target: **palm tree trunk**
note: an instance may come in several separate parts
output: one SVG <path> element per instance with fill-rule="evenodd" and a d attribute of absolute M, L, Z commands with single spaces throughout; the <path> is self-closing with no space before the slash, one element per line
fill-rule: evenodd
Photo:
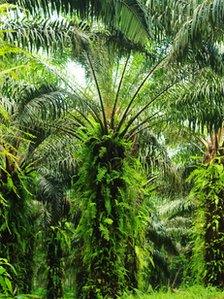
<path fill-rule="evenodd" d="M 211 285 L 219 287 L 224 287 L 224 216 L 224 189 L 220 188 L 220 179 L 221 181 L 220 173 L 214 168 L 209 181 L 209 186 L 203 191 L 210 195 L 206 197 L 204 204 L 205 221 L 204 226 L 204 244 L 205 250 L 204 255 L 205 269 L 206 271 L 204 279 L 206 285 Z M 215 160 L 218 154 L 220 143 L 222 139 L 223 132 L 223 128 L 219 128 L 218 133 L 211 134 L 210 142 L 208 142 L 207 146 L 207 150 L 204 157 L 204 163 L 214 163 L 214 166 L 219 166 L 220 162 Z M 208 167 L 207 170 L 211 168 Z"/>
<path fill-rule="evenodd" d="M 215 199 L 208 198 L 205 203 L 205 236 L 204 234 L 205 250 L 204 257 L 206 272 L 205 277 L 205 281 L 206 285 L 211 285 L 223 288 L 224 286 L 224 216 L 224 191 L 221 191 Z"/>
<path fill-rule="evenodd" d="M 77 183 L 78 188 L 83 187 L 84 194 L 81 219 L 78 228 L 80 246 L 78 249 L 83 270 L 79 272 L 77 284 L 82 284 L 78 289 L 78 298 L 92 299 L 108 297 L 115 298 L 126 289 L 130 289 L 137 286 L 137 267 L 135 251 L 135 240 L 134 233 L 131 228 L 134 221 L 132 212 L 135 208 L 133 205 L 136 199 L 132 200 L 128 191 L 128 185 L 125 180 L 125 172 L 124 165 L 127 158 L 126 153 L 126 149 L 123 143 L 106 136 L 97 142 L 94 138 L 86 145 L 84 158 L 85 162 L 80 170 L 80 179 Z M 83 272 L 84 274 L 81 280 L 79 276 Z"/>
<path fill-rule="evenodd" d="M 47 299 L 56 299 L 63 298 L 63 288 L 62 283 L 63 275 L 62 258 L 63 254 L 61 244 L 61 242 L 57 235 L 57 231 L 54 229 L 49 228 L 48 232 L 47 245 L 47 264 L 48 268 L 47 287 Z"/>

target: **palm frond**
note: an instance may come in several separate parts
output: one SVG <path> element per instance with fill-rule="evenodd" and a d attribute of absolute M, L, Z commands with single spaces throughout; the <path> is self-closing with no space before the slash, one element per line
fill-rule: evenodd
<path fill-rule="evenodd" d="M 90 67 L 92 71 L 93 76 L 97 91 L 100 103 L 101 111 L 102 111 L 103 121 L 103 126 L 101 125 L 102 129 L 104 129 L 106 133 L 107 131 L 107 123 L 105 110 L 102 96 L 100 88 L 96 74 L 91 58 L 87 52 L 87 56 Z M 101 123 L 101 121 L 99 122 Z"/>
<path fill-rule="evenodd" d="M 156 38 L 160 40 L 164 40 L 172 38 L 178 31 L 182 25 L 182 24 L 186 22 L 189 17 L 193 14 L 194 10 L 199 2 L 194 0 L 183 1 L 175 0 L 147 0 L 146 3 L 147 9 L 148 7 L 149 14 L 153 20 L 154 29 Z"/>
<path fill-rule="evenodd" d="M 119 132 L 132 106 L 136 98 L 144 85 L 149 78 L 149 77 L 153 75 L 153 74 L 161 65 L 164 61 L 165 58 L 163 57 L 162 59 L 155 63 L 155 64 L 150 70 L 141 82 L 138 87 L 134 94 L 131 98 L 122 116 L 116 129 L 117 132 Z M 152 99 L 151 101 L 144 106 L 147 107 L 143 109 L 143 107 L 137 114 L 137 116 L 132 117 L 132 118 L 129 122 L 128 126 L 130 126 L 137 117 L 146 109 L 150 106 L 151 102 L 155 100 L 156 99 Z M 127 130 L 126 128 L 125 132 L 126 134 L 126 130 Z"/>
<path fill-rule="evenodd" d="M 170 219 L 174 218 L 178 216 L 182 216 L 191 213 L 194 209 L 195 208 L 191 201 L 186 201 L 186 199 L 180 198 L 182 199 L 177 199 L 170 201 L 163 205 L 159 207 L 159 213 L 162 217 L 167 216 L 168 216 L 168 219 Z"/>
<path fill-rule="evenodd" d="M 52 174 L 47 172 L 45 176 L 40 176 L 39 181 L 39 186 L 38 191 L 36 195 L 38 200 L 42 202 L 46 205 L 48 213 L 47 217 L 45 217 L 45 223 L 49 225 L 53 225 L 55 224 L 57 225 L 60 220 L 67 215 L 70 207 L 69 203 L 66 197 L 65 196 L 65 187 L 64 182 L 60 181 L 58 181 L 57 174 L 52 175 Z"/>
<path fill-rule="evenodd" d="M 148 57 L 152 57 L 153 53 L 152 53 L 151 49 L 148 49 L 148 43 L 142 44 L 139 42 L 135 42 L 125 36 L 125 34 L 118 29 L 107 30 L 103 30 L 100 28 L 99 30 L 95 30 L 90 32 L 90 36 L 94 36 L 92 37 L 97 41 L 103 41 L 105 45 L 109 48 L 109 51 L 115 53 L 119 56 L 122 57 L 122 56 L 126 56 L 126 54 L 130 52 L 135 53 L 143 53 Z"/>
<path fill-rule="evenodd" d="M 15 121 L 19 122 L 24 125 L 29 123 L 30 125 L 34 121 L 38 121 L 38 118 L 44 120 L 49 119 L 55 119 L 63 115 L 68 108 L 69 104 L 69 98 L 67 93 L 61 89 L 57 88 L 56 86 L 44 84 L 37 86 L 11 81 L 13 80 L 6 80 L 2 87 L 2 95 L 8 97 L 7 104 L 2 97 L 2 104 L 8 105 L 11 104 L 11 109 L 12 116 Z M 70 105 L 71 107 L 71 100 Z"/>
<path fill-rule="evenodd" d="M 127 67 L 129 59 L 130 59 L 130 55 L 128 55 L 126 60 L 125 63 L 121 76 L 118 86 L 115 98 L 113 107 L 111 115 L 111 121 L 110 125 L 113 130 L 114 128 L 114 119 L 117 106 L 119 95 L 122 84 L 124 77 Z"/>
<path fill-rule="evenodd" d="M 10 3 L 15 3 L 29 10 L 33 15 L 40 13 L 50 16 L 55 11 L 59 14 L 63 11 L 72 15 L 77 14 L 82 18 L 92 20 L 97 19 L 102 21 L 109 29 L 111 28 L 120 29 L 127 37 L 136 42 L 144 43 L 151 33 L 150 30 L 149 21 L 147 17 L 147 12 L 142 2 L 138 0 L 127 0 L 123 1 L 119 0 L 115 0 L 108 2 L 103 0 L 95 1 L 90 0 L 76 1 L 60 1 L 54 0 L 48 1 L 44 0 L 40 1 L 34 0 L 24 0 L 16 1 L 10 0 Z"/>
<path fill-rule="evenodd" d="M 196 6 L 193 13 L 189 15 L 188 19 L 183 24 L 176 36 L 172 49 L 170 53 L 170 58 L 179 60 L 184 58 L 193 52 L 201 51 L 203 49 L 205 41 L 211 44 L 220 43 L 222 36 L 222 25 L 224 18 L 224 8 L 222 0 L 217 0 L 209 1 L 205 0 L 203 1 L 196 1 Z"/>
<path fill-rule="evenodd" d="M 64 48 L 72 45 L 76 52 L 80 49 L 87 48 L 89 38 L 79 27 L 61 17 L 56 19 L 50 18 L 46 19 L 40 16 L 39 14 L 34 17 L 28 16 L 20 12 L 9 17 L 2 22 L 0 28 L 4 33 L 4 39 L 8 42 L 15 46 L 22 47 L 26 48 L 31 51 L 35 50 L 36 51 L 43 49 L 48 52 L 52 51 L 56 51 L 64 49 Z"/>
<path fill-rule="evenodd" d="M 177 255 L 178 253 L 176 246 L 173 240 L 172 241 L 172 237 L 167 235 L 167 232 L 156 231 L 156 228 L 152 228 L 147 230 L 147 237 L 156 247 L 161 248 L 163 247 L 168 253 L 173 255 Z"/>
<path fill-rule="evenodd" d="M 193 131 L 197 131 L 201 130 L 203 132 L 206 128 L 208 132 L 216 131 L 222 126 L 223 118 L 223 103 L 222 99 L 223 95 L 223 88 L 224 84 L 223 80 L 221 76 L 215 74 L 209 69 L 205 69 L 193 80 L 187 82 L 183 82 L 182 86 L 178 87 L 172 91 L 170 95 L 173 99 L 169 104 L 169 108 L 168 110 L 172 109 L 172 118 L 182 124 L 186 124 L 187 121 L 190 127 Z M 185 107 L 183 111 L 182 107 Z"/>

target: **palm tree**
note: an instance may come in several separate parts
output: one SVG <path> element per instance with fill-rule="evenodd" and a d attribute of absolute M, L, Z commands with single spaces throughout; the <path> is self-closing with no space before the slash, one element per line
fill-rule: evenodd
<path fill-rule="evenodd" d="M 192 133 L 196 135 L 198 145 L 204 153 L 204 157 L 201 160 L 202 165 L 196 165 L 199 167 L 190 176 L 194 184 L 191 195 L 197 199 L 198 212 L 196 218 L 196 228 L 200 226 L 197 222 L 200 222 L 203 229 L 197 232 L 203 245 L 203 252 L 199 249 L 202 256 L 204 267 L 203 277 L 206 284 L 210 284 L 221 287 L 223 286 L 223 257 L 222 253 L 223 243 L 222 237 L 223 231 L 223 226 L 222 217 L 223 211 L 222 192 L 223 188 L 222 173 L 223 164 L 222 160 L 223 134 L 223 105 L 222 101 L 223 87 L 222 70 L 223 66 L 221 54 L 214 60 L 220 62 L 218 69 L 213 65 L 209 67 L 210 61 L 202 68 L 198 72 L 197 76 L 194 77 L 194 81 L 190 80 L 186 81 L 178 91 L 178 95 L 171 94 L 174 100 L 170 105 L 172 112 L 172 118 L 180 122 L 183 126 L 187 121 L 191 127 Z M 184 110 L 179 108 L 184 106 Z"/>
<path fill-rule="evenodd" d="M 71 221 L 70 216 L 71 213 L 70 208 L 71 204 L 66 192 L 67 190 L 71 189 L 71 185 L 75 175 L 76 175 L 76 164 L 73 155 L 75 148 L 76 140 L 72 141 L 72 134 L 68 134 L 66 139 L 65 135 L 59 137 L 54 134 L 47 139 L 46 139 L 43 145 L 44 156 L 49 158 L 44 158 L 44 163 L 38 166 L 38 171 L 39 177 L 38 182 L 37 197 L 44 205 L 47 212 L 47 216 L 42 225 L 40 226 L 44 228 L 44 244 L 47 249 L 46 259 L 47 265 L 47 291 L 46 298 L 63 298 L 63 283 L 64 273 L 63 260 L 64 250 L 61 238 L 61 231 L 63 230 L 66 235 L 65 222 Z"/>
<path fill-rule="evenodd" d="M 79 140 L 79 149 L 77 156 L 79 178 L 74 189 L 80 201 L 81 218 L 77 227 L 78 252 L 80 269 L 78 285 L 78 296 L 84 298 L 95 298 L 99 295 L 113 297 L 121 293 L 126 288 L 137 288 L 137 280 L 138 259 L 135 249 L 141 246 L 141 241 L 144 236 L 138 237 L 139 228 L 143 225 L 138 210 L 141 210 L 142 199 L 141 194 L 145 179 L 140 178 L 138 172 L 143 173 L 135 159 L 136 155 L 135 146 L 138 134 L 150 121 L 155 115 L 146 114 L 144 118 L 140 118 L 149 107 L 164 93 L 171 87 L 170 83 L 161 90 L 153 91 L 153 96 L 146 104 L 139 95 L 148 78 L 157 70 L 162 62 L 158 61 L 146 75 L 141 83 L 136 86 L 136 79 L 132 83 L 128 74 L 130 67 L 130 57 L 123 61 L 123 69 L 118 69 L 119 79 L 114 74 L 112 59 L 107 55 L 103 58 L 105 65 L 108 58 L 110 65 L 102 67 L 97 59 L 87 52 L 86 57 L 91 71 L 97 94 L 93 91 L 89 93 L 90 99 L 85 101 L 87 110 L 84 115 L 81 111 L 73 112 L 76 128 L 75 133 Z M 134 88 L 136 89 L 128 102 L 127 99 Z M 138 100 L 138 110 L 134 105 Z M 151 113 L 156 114 L 153 107 Z M 132 173 L 136 173 L 136 177 Z"/>
<path fill-rule="evenodd" d="M 4 39 L 19 46 L 22 46 L 31 50 L 38 50 L 44 47 L 47 51 L 51 48 L 52 49 L 59 46 L 63 47 L 75 41 L 79 45 L 86 47 L 86 37 L 79 33 L 74 27 L 64 20 L 59 19 L 55 21 L 50 19 L 46 22 L 43 18 L 43 11 L 40 12 L 41 17 L 36 15 L 36 22 L 32 18 L 19 8 L 19 14 L 15 10 L 12 14 L 12 18 L 9 18 L 3 22 L 2 27 L 4 34 Z M 36 148 L 41 144 L 45 137 L 46 133 L 43 129 L 37 117 L 35 120 L 35 126 L 28 129 L 27 128 L 32 120 L 33 122 L 33 108 L 35 109 L 36 103 L 28 99 L 26 104 L 26 95 L 24 96 L 25 103 L 21 103 L 20 107 L 17 107 L 18 111 L 13 117 L 19 122 L 26 134 L 32 134 L 36 137 L 34 144 L 30 143 L 29 137 L 27 141 L 28 145 L 27 154 L 21 165 L 24 170 L 32 164 L 33 160 L 32 156 Z M 50 100 L 45 103 L 40 99 L 39 105 L 43 105 L 41 113 L 39 115 L 40 118 L 45 118 L 50 115 L 48 110 L 54 109 L 54 104 L 51 105 L 51 101 L 54 101 L 53 97 L 57 98 L 57 93 L 47 98 Z M 26 290 L 24 286 L 20 286 L 22 291 L 27 292 L 31 289 L 31 281 L 32 275 L 29 275 L 29 281 Z M 126 13 L 126 17 L 132 21 L 133 17 L 132 15 L 135 11 L 135 7 L 132 8 L 131 12 L 126 12 L 124 7 L 124 13 Z M 57 241 L 57 236 L 53 235 L 53 238 L 51 244 Z M 53 296 L 59 296 L 61 286 L 59 285 L 57 294 Z M 51 297 L 54 287 L 51 286 L 51 289 L 49 295 Z M 28 91 L 28 97 L 32 95 L 33 90 Z M 19 147 L 22 145 L 18 142 L 15 147 Z M 63 102 L 59 99 L 58 103 L 63 104 Z M 17 263 L 17 259 L 10 261 Z M 33 165 L 32 170 L 28 170 L 28 173 L 33 171 Z M 53 277 L 50 273 L 49 280 Z M 31 107 L 27 107 L 27 104 L 31 104 Z M 15 219 L 11 219 L 12 224 Z M 12 252 L 8 254 L 12 257 Z M 29 269 L 32 269 L 31 264 Z M 26 177 L 26 170 L 24 174 Z M 16 240 L 14 244 L 18 243 Z M 16 155 L 20 155 L 18 152 Z M 13 210 L 13 204 L 12 206 L 12 212 Z M 131 38 L 130 33 L 129 36 Z M 25 271 L 27 273 L 26 268 Z"/>
<path fill-rule="evenodd" d="M 3 200 L 3 212 L 1 222 L 1 256 L 8 258 L 10 263 L 14 264 L 18 275 L 14 280 L 15 285 L 22 291 L 26 293 L 31 290 L 32 281 L 34 236 L 35 228 L 35 219 L 31 209 L 31 200 L 33 197 L 33 174 L 40 160 L 35 160 L 35 153 L 42 143 L 50 133 L 43 124 L 43 120 L 47 118 L 52 120 L 61 115 L 64 109 L 66 109 L 64 102 L 65 96 L 61 91 L 48 85 L 42 85 L 37 87 L 16 83 L 18 84 L 14 84 L 7 79 L 3 87 L 1 97 L 2 124 L 1 133 L 1 185 L 0 190 Z"/>

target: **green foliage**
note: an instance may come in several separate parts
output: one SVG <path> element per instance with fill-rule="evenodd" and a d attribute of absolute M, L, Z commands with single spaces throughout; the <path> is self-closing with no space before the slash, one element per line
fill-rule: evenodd
<path fill-rule="evenodd" d="M 14 45 L 11 52 L 16 52 L 17 46 L 32 51 L 38 51 L 44 48 L 47 52 L 54 51 L 59 54 L 58 50 L 69 46 L 74 48 L 77 52 L 84 47 L 88 47 L 88 37 L 82 29 L 62 17 L 55 19 L 52 17 L 45 17 L 41 11 L 32 16 L 28 11 L 26 7 L 19 6 L 17 1 L 14 5 L 8 5 L 4 12 L 7 18 L 2 18 L 0 25 L 0 29 L 2 33 L 3 40 L 10 44 Z M 8 52 L 10 52 L 10 48 L 8 48 Z"/>
<path fill-rule="evenodd" d="M 0 258 L 0 292 L 6 296 L 10 297 L 13 296 L 14 293 L 12 285 L 11 280 L 10 274 L 7 272 L 7 268 L 10 268 L 16 275 L 15 270 L 9 263 L 8 263 L 6 259 L 4 259 Z"/>
<path fill-rule="evenodd" d="M 125 36 L 131 40 L 142 44 L 146 41 L 150 34 L 150 27 L 148 23 L 147 10 L 140 0 L 113 1 L 109 3 L 101 0 L 97 2 L 88 0 L 85 0 L 81 2 L 73 1 L 44 1 L 40 2 L 35 0 L 20 0 L 19 2 L 9 1 L 13 3 L 19 3 L 23 7 L 29 10 L 34 15 L 40 12 L 46 16 L 51 16 L 53 12 L 61 13 L 61 11 L 66 12 L 72 15 L 76 14 L 83 19 L 86 19 L 92 23 L 94 19 L 103 22 L 108 30 L 114 30 L 121 31 Z"/>
<path fill-rule="evenodd" d="M 193 171 L 188 180 L 193 180 L 194 184 L 191 195 L 196 201 L 198 208 L 196 219 L 196 239 L 195 246 L 196 262 L 201 259 L 201 267 L 196 269 L 205 270 L 200 273 L 206 284 L 222 287 L 223 286 L 224 262 L 223 248 L 224 244 L 223 238 L 224 234 L 223 227 L 223 198 L 224 176 L 224 167 L 222 163 L 222 159 L 217 158 L 208 165 L 205 165 Z"/>
<path fill-rule="evenodd" d="M 172 122 L 177 121 L 184 125 L 188 122 L 190 128 L 194 131 L 198 131 L 205 132 L 203 131 L 213 132 L 218 130 L 222 125 L 223 114 L 222 116 L 223 104 L 221 99 L 222 97 L 222 88 L 223 84 L 222 80 L 222 76 L 218 75 L 208 67 L 203 67 L 193 78 L 189 78 L 186 82 L 182 82 L 181 86 L 177 86 L 171 93 L 173 100 L 170 104 L 170 117 Z M 217 58 L 221 58 L 220 54 L 216 54 Z M 180 108 L 185 107 L 184 111 Z M 220 66 L 222 63 L 220 61 Z"/>
<path fill-rule="evenodd" d="M 192 136 L 196 131 L 222 134 L 223 118 L 223 29 L 223 4 L 221 0 L 194 0 L 190 1 L 164 0 L 63 1 L 9 0 L 19 6 L 4 3 L 0 5 L 0 71 L 1 76 L 0 116 L 0 256 L 7 258 L 16 270 L 17 276 L 9 265 L 0 266 L 0 284 L 8 299 L 12 292 L 31 292 L 35 254 L 39 270 L 46 270 L 35 281 L 35 286 L 45 287 L 44 296 L 50 299 L 63 297 L 63 289 L 68 280 L 75 282 L 78 298 L 114 298 L 127 290 L 174 287 L 182 282 L 184 271 L 188 277 L 193 273 L 196 280 L 223 287 L 224 268 L 223 243 L 224 170 L 222 158 L 199 168 L 192 173 L 186 187 L 181 176 L 192 170 L 196 163 L 189 156 L 202 150 L 199 141 L 203 141 L 208 150 L 212 149 L 199 134 Z M 88 83 L 87 90 L 83 90 L 63 76 L 67 58 L 73 48 L 75 56 L 68 59 L 78 59 L 85 65 Z M 194 297 L 196 292 L 204 294 L 204 290 L 196 288 L 173 296 Z M 55 61 L 63 66 L 59 70 L 49 65 L 48 60 L 53 53 L 57 55 Z M 190 243 L 189 236 L 192 212 L 195 212 L 193 235 Z M 193 184 L 191 205 L 184 201 L 189 188 Z M 179 151 L 179 158 L 173 168 L 173 151 Z M 131 49 L 144 51 L 146 55 L 139 55 L 135 58 Z M 220 149 L 214 148 L 215 154 L 221 154 L 223 145 L 220 137 Z M 114 50 L 117 43 L 123 51 L 118 52 Z M 101 49 L 110 44 L 109 51 Z M 32 296 L 18 295 L 18 299 Z M 185 127 L 188 121 L 192 131 Z M 190 159 L 192 168 L 187 167 Z M 172 144 L 172 151 L 166 144 Z M 185 170 L 179 170 L 180 163 Z"/>
<path fill-rule="evenodd" d="M 130 147 L 131 143 L 113 135 L 103 135 L 96 126 L 96 130 L 88 135 L 85 141 L 81 146 L 78 158 L 80 161 L 80 167 L 79 171 L 80 177 L 75 185 L 76 195 L 80 202 L 81 218 L 76 232 L 79 245 L 77 251 L 80 267 L 77 276 L 82 281 L 78 281 L 78 298 L 101 298 L 101 296 L 106 296 L 113 297 L 123 292 L 125 288 L 137 287 L 137 278 L 138 256 L 141 260 L 137 247 L 141 246 L 144 235 L 144 231 L 141 221 L 141 207 L 144 178 L 140 173 L 142 173 L 140 163 L 129 155 Z"/>
<path fill-rule="evenodd" d="M 166 293 L 162 291 L 150 294 L 140 294 L 136 296 L 123 296 L 122 299 L 172 299 L 170 298 L 176 299 L 174 298 L 181 299 L 199 299 L 197 298 L 206 299 L 212 299 L 210 298 L 222 299 L 223 297 L 223 292 L 211 287 L 207 288 L 202 287 L 204 286 L 199 285 L 195 285 L 195 286 L 187 288 L 182 288 L 179 290 L 171 290 Z"/>

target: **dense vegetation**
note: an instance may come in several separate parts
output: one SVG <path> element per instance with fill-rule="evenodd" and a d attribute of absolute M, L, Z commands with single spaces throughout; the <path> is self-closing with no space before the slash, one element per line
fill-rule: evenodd
<path fill-rule="evenodd" d="M 224 4 L 222 0 L 115 0 L 111 1 L 99 0 L 66 1 L 48 0 L 0 0 L 0 241 L 0 298 L 76 298 L 83 299 L 118 298 L 213 298 L 222 298 L 224 285 L 224 164 L 223 160 L 224 128 L 223 80 L 224 68 L 223 39 Z"/>

